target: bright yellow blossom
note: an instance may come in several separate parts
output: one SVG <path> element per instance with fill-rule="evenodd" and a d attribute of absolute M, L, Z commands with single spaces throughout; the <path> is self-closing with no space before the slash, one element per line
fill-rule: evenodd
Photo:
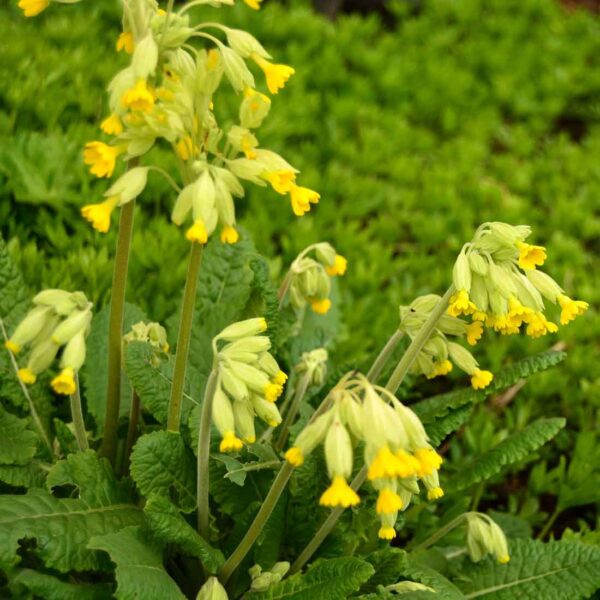
<path fill-rule="evenodd" d="M 493 379 L 493 375 L 490 371 L 477 369 L 471 374 L 471 384 L 474 389 L 483 389 L 489 385 Z"/>
<path fill-rule="evenodd" d="M 81 213 L 84 218 L 91 223 L 93 228 L 98 232 L 105 233 L 109 230 L 112 212 L 117 205 L 119 197 L 117 196 L 113 196 L 101 203 L 88 205 L 86 205 L 81 209 Z"/>
<path fill-rule="evenodd" d="M 267 172 L 262 175 L 263 179 L 269 182 L 275 191 L 283 195 L 291 191 L 293 185 L 296 177 L 294 172 L 290 170 L 277 171 Z"/>
<path fill-rule="evenodd" d="M 260 8 L 260 3 L 264 0 L 243 0 L 246 5 L 255 10 L 259 10 Z"/>
<path fill-rule="evenodd" d="M 14 342 L 10 340 L 7 340 L 4 345 L 5 345 L 6 350 L 7 349 L 14 354 L 18 354 L 21 350 L 20 346 Z"/>
<path fill-rule="evenodd" d="M 584 313 L 588 309 L 589 305 L 587 302 L 578 300 L 573 300 L 567 296 L 561 294 L 557 298 L 562 310 L 561 311 L 560 321 L 563 326 L 567 324 L 578 316 Z"/>
<path fill-rule="evenodd" d="M 345 257 L 336 254 L 335 256 L 333 265 L 326 267 L 326 272 L 331 276 L 344 275 L 347 269 L 347 260 Z"/>
<path fill-rule="evenodd" d="M 51 385 L 55 392 L 62 395 L 71 395 L 75 393 L 77 388 L 73 369 L 69 368 L 64 368 L 61 373 L 52 380 Z"/>
<path fill-rule="evenodd" d="M 296 447 L 290 447 L 286 452 L 284 456 L 287 462 L 293 466 L 297 467 L 301 466 L 304 462 L 304 457 L 302 452 L 300 448 Z"/>
<path fill-rule="evenodd" d="M 303 216 L 305 213 L 310 211 L 310 204 L 316 204 L 319 202 L 320 196 L 317 192 L 308 188 L 299 186 L 292 184 L 290 190 L 291 203 L 293 211 L 296 216 Z"/>
<path fill-rule="evenodd" d="M 382 489 L 379 493 L 376 505 L 376 510 L 377 514 L 391 514 L 402 509 L 403 505 L 401 498 L 397 493 L 390 489 Z"/>
<path fill-rule="evenodd" d="M 322 495 L 319 502 L 321 506 L 335 507 L 340 506 L 344 508 L 357 505 L 360 501 L 360 499 L 354 490 L 349 486 L 344 477 L 340 476 L 335 476 L 331 485 Z"/>
<path fill-rule="evenodd" d="M 233 431 L 227 431 L 224 435 L 219 447 L 220 452 L 226 452 L 237 451 L 241 450 L 243 446 L 243 442 L 237 437 Z"/>
<path fill-rule="evenodd" d="M 18 7 L 22 9 L 25 17 L 31 17 L 36 16 L 45 10 L 50 4 L 50 0 L 19 0 Z"/>
<path fill-rule="evenodd" d="M 116 48 L 117 52 L 124 50 L 127 54 L 132 54 L 134 50 L 134 40 L 132 32 L 122 32 L 119 36 L 116 44 Z"/>
<path fill-rule="evenodd" d="M 533 338 L 537 338 L 545 335 L 548 333 L 554 333 L 558 330 L 558 326 L 555 323 L 548 321 L 543 313 L 538 312 L 527 316 L 526 321 L 528 325 L 526 329 L 526 334 Z"/>
<path fill-rule="evenodd" d="M 420 448 L 415 451 L 415 457 L 418 462 L 418 469 L 417 474 L 421 477 L 431 474 L 439 469 L 443 461 L 442 457 L 437 452 L 431 448 Z"/>
<path fill-rule="evenodd" d="M 427 496 L 430 501 L 439 499 L 443 497 L 444 493 L 441 487 L 438 486 L 428 490 Z"/>
<path fill-rule="evenodd" d="M 120 135 L 123 131 L 123 126 L 120 117 L 116 114 L 111 114 L 110 116 L 103 120 L 100 126 L 103 132 L 109 135 Z"/>
<path fill-rule="evenodd" d="M 427 379 L 432 379 L 439 376 L 443 376 L 449 374 L 453 369 L 453 364 L 447 359 L 434 363 L 434 370 L 430 373 L 426 375 Z"/>
<path fill-rule="evenodd" d="M 396 536 L 396 532 L 394 528 L 385 526 L 380 528 L 378 532 L 378 536 L 380 539 L 391 540 L 395 538 Z"/>
<path fill-rule="evenodd" d="M 473 321 L 471 324 L 467 325 L 466 337 L 469 344 L 473 346 L 476 345 L 477 341 L 482 337 L 483 333 L 483 325 L 481 321 Z"/>
<path fill-rule="evenodd" d="M 450 298 L 450 304 L 447 312 L 452 316 L 458 317 L 462 314 L 468 315 L 477 312 L 477 306 L 470 300 L 468 292 L 465 290 L 460 290 Z"/>
<path fill-rule="evenodd" d="M 331 306 L 331 301 L 327 298 L 321 300 L 315 299 L 310 301 L 311 307 L 314 312 L 318 314 L 326 314 L 330 310 Z"/>
<path fill-rule="evenodd" d="M 534 269 L 538 266 L 542 266 L 546 259 L 546 249 L 541 246 L 531 245 L 524 242 L 518 242 L 517 245 L 519 252 L 518 264 L 523 269 Z"/>
<path fill-rule="evenodd" d="M 284 372 L 280 370 L 276 374 L 272 379 L 275 384 L 282 386 L 284 385 L 288 378 L 288 375 Z"/>
<path fill-rule="evenodd" d="M 283 391 L 283 386 L 275 383 L 268 383 L 265 388 L 264 393 L 265 399 L 270 402 L 275 402 L 279 398 Z"/>
<path fill-rule="evenodd" d="M 28 368 L 21 368 L 18 372 L 18 377 L 24 384 L 29 385 L 34 384 L 37 378 L 37 376 Z"/>
<path fill-rule="evenodd" d="M 287 81 L 295 72 L 293 68 L 287 65 L 281 64 L 274 64 L 263 58 L 256 53 L 252 53 L 251 57 L 263 71 L 265 75 L 268 88 L 271 94 L 277 94 L 280 88 L 281 90 Z"/>
<path fill-rule="evenodd" d="M 370 465 L 368 471 L 368 476 L 369 480 L 385 478 L 404 477 L 411 475 L 415 471 L 408 472 L 410 465 L 401 461 L 397 456 L 393 454 L 388 446 L 384 445 L 379 450 L 375 458 Z"/>
<path fill-rule="evenodd" d="M 186 237 L 190 242 L 194 242 L 202 244 L 206 244 L 208 240 L 208 236 L 206 228 L 204 223 L 202 219 L 196 219 L 191 227 L 186 231 Z"/>
<path fill-rule="evenodd" d="M 123 107 L 142 112 L 149 112 L 154 107 L 155 101 L 155 97 L 152 91 L 148 86 L 144 79 L 139 79 L 133 88 L 126 91 L 121 98 L 121 103 Z"/>
<path fill-rule="evenodd" d="M 124 151 L 124 148 L 119 146 L 110 146 L 102 142 L 94 141 L 86 144 L 84 150 L 84 163 L 90 166 L 90 173 L 98 177 L 111 177 L 114 171 L 117 157 Z"/>
<path fill-rule="evenodd" d="M 221 231 L 220 238 L 223 243 L 231 244 L 235 244 L 239 239 L 239 235 L 237 231 L 234 227 L 230 226 L 224 226 Z"/>

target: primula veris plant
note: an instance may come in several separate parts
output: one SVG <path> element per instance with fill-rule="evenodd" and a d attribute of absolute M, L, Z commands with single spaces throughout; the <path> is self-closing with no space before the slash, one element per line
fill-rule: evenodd
<path fill-rule="evenodd" d="M 251 33 L 194 17 L 235 4 L 233 0 L 196 0 L 174 7 L 172 0 L 162 9 L 154 0 L 124 0 L 122 33 L 115 35 L 115 48 L 130 58 L 108 84 L 108 109 L 100 125 L 103 138 L 87 142 L 82 157 L 92 176 L 108 180 L 103 201 L 87 203 L 80 212 L 97 232 L 106 233 L 120 212 L 109 309 L 96 311 L 82 291 L 43 289 L 30 300 L 2 242 L 0 249 L 0 322 L 3 339 L 0 425 L 10 443 L 0 443 L 0 565 L 11 597 L 259 599 L 293 597 L 299 600 L 390 597 L 414 593 L 456 598 L 491 596 L 502 586 L 518 588 L 520 597 L 584 598 L 600 586 L 598 549 L 576 542 L 536 542 L 507 535 L 502 517 L 468 509 L 464 491 L 520 463 L 559 432 L 563 419 L 542 419 L 509 436 L 462 474 L 452 467 L 453 434 L 466 420 L 474 403 L 562 360 L 559 351 L 530 357 L 495 374 L 479 365 L 475 345 L 495 342 L 485 331 L 541 337 L 586 312 L 587 302 L 570 299 L 552 277 L 539 269 L 546 262 L 546 249 L 529 243 L 530 227 L 485 222 L 462 248 L 443 295 L 428 294 L 402 306 L 388 341 L 366 372 L 332 361 L 322 327 L 330 320 L 335 279 L 353 270 L 329 242 L 314 242 L 297 256 L 276 286 L 236 217 L 236 202 L 251 183 L 288 197 L 294 215 L 301 217 L 320 201 L 319 193 L 300 185 L 299 171 L 276 152 L 261 147 L 256 133 L 271 111 L 272 97 L 285 87 L 295 69 L 277 62 Z M 135 206 L 154 174 L 163 177 L 173 191 L 171 219 L 189 245 L 188 269 L 179 309 L 165 327 L 124 302 Z M 470 379 L 464 389 L 411 402 L 408 387 L 451 374 L 455 366 Z M 154 160 L 154 146 L 166 146 L 179 170 L 170 173 Z M 51 1 L 19 0 L 24 16 L 34 17 L 50 7 Z M 224 93 L 236 96 L 237 114 L 224 116 L 220 113 Z M 259 0 L 244 0 L 249 9 L 259 10 Z M 218 297 L 211 310 L 207 299 Z"/>

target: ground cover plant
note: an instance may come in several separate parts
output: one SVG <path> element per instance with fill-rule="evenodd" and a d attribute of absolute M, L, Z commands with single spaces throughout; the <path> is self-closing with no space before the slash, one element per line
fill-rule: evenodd
<path fill-rule="evenodd" d="M 412 221 L 413 257 L 378 256 L 378 263 L 395 270 L 413 261 L 421 280 L 388 305 L 380 293 L 359 297 L 370 255 L 362 229 L 332 228 L 327 243 L 314 239 L 306 220 L 333 219 L 337 210 L 316 192 L 318 146 L 299 142 L 312 137 L 305 118 L 283 120 L 276 115 L 295 69 L 275 62 L 255 37 L 236 27 L 242 22 L 261 24 L 258 2 L 197 2 L 161 9 L 149 0 L 124 3 L 123 30 L 114 36 L 121 58 L 105 53 L 94 71 L 109 88 L 100 123 L 103 135 L 87 138 L 82 159 L 96 183 L 74 165 L 72 179 L 64 180 L 64 147 L 82 135 L 26 136 L 24 153 L 5 154 L 22 179 L 6 171 L 6 182 L 17 200 L 40 205 L 33 218 L 11 213 L 5 228 L 13 243 L 1 246 L 1 276 L 3 437 L 0 512 L 4 592 L 15 597 L 273 598 L 424 597 L 588 597 L 600 586 L 592 511 L 559 541 L 532 541 L 531 525 L 543 540 L 566 511 L 597 500 L 594 432 L 578 434 L 568 464 L 539 461 L 527 471 L 521 465 L 547 450 L 544 444 L 565 433 L 560 401 L 537 409 L 531 402 L 504 413 L 501 427 L 492 425 L 481 405 L 492 392 L 498 412 L 511 402 L 527 378 L 566 358 L 547 338 L 588 309 L 587 302 L 570 299 L 578 279 L 559 284 L 540 269 L 547 259 L 537 228 L 491 220 L 476 228 L 456 215 L 456 253 L 433 243 Z M 366 188 L 353 206 L 360 220 L 369 221 L 392 177 L 408 175 L 401 164 L 385 165 L 374 146 L 358 160 Z M 33 275 L 43 253 L 18 241 L 30 233 L 58 248 L 70 230 L 97 247 L 50 260 L 56 271 Z M 38 0 L 20 0 L 25 16 L 59 15 L 65 33 L 87 6 L 66 7 Z M 381 35 L 383 49 L 391 40 L 374 21 L 350 20 L 342 34 Z M 331 34 L 330 26 L 300 10 L 286 24 L 304 42 L 303 21 Z M 479 137 L 451 138 L 459 124 L 439 121 L 442 153 Z M 85 113 L 84 106 L 40 104 L 45 119 Z M 556 252 L 550 239 L 548 269 L 571 269 L 572 251 Z M 524 112 L 531 135 L 543 136 L 547 121 L 537 107 Z M 533 399 L 562 391 L 553 378 L 535 377 Z M 518 337 L 541 338 L 545 351 L 526 357 Z M 559 90 L 548 114 L 561 116 L 569 94 Z M 43 173 L 25 166 L 36 152 L 47 153 Z M 352 290 L 337 284 L 347 269 L 359 271 Z M 328 173 L 349 199 L 358 192 L 344 187 L 344 171 Z M 452 371 L 461 371 L 454 392 L 438 381 Z M 577 34 L 595 25 L 583 15 L 569 25 Z M 594 43 L 584 41 L 572 64 L 587 60 Z M 7 112 L 4 126 L 18 135 L 19 114 Z M 114 7 L 94 11 L 99 23 L 112 23 Z M 328 81 L 347 86 L 343 70 L 328 69 Z M 535 514 L 546 494 L 556 498 L 546 516 Z M 577 237 L 582 246 L 597 224 L 581 215 L 588 228 Z M 81 208 L 80 195 L 67 192 L 80 183 L 91 200 Z M 479 363 L 465 345 L 475 346 L 485 331 Z M 558 19 L 556 13 L 532 3 L 532 13 Z M 98 101 L 87 91 L 81 98 L 95 115 Z M 71 202 L 82 209 L 79 222 L 62 204 Z M 385 241 L 390 214 L 376 220 Z M 129 268 L 138 286 L 129 284 L 130 304 L 124 302 Z M 283 228 L 285 210 L 302 220 Z M 298 170 L 274 151 L 286 147 Z M 442 192 L 443 175 L 423 196 Z M 341 295 L 348 306 L 346 329 L 340 315 Z M 146 285 L 143 279 L 154 263 L 161 269 Z M 588 397 L 589 385 L 581 384 L 575 400 Z M 281 15 L 276 7 L 264 17 L 273 24 Z M 371 328 L 371 317 L 381 310 L 386 318 Z M 276 259 L 274 240 L 284 244 L 283 256 Z M 564 435 L 561 449 L 570 449 L 573 435 Z M 85 218 L 97 232 L 94 239 L 83 227 Z M 429 19 L 448 14 L 438 4 Z M 471 3 L 458 16 L 468 22 Z M 85 280 L 72 268 L 85 265 Z M 461 437 L 451 435 L 471 420 Z M 310 98 L 310 77 L 301 91 Z M 240 199 L 255 188 L 248 205 Z M 335 112 L 344 116 L 343 99 Z"/>

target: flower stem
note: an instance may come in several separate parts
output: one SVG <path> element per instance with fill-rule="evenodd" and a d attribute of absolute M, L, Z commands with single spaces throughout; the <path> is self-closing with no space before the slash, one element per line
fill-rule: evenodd
<path fill-rule="evenodd" d="M 76 388 L 75 393 L 70 395 L 70 405 L 76 440 L 80 451 L 84 451 L 89 449 L 84 420 L 81 401 L 80 388 L 78 375 L 76 374 L 75 378 Z"/>
<path fill-rule="evenodd" d="M 219 572 L 219 578 L 222 584 L 226 584 L 232 574 L 242 561 L 252 547 L 272 513 L 294 470 L 293 466 L 285 462 L 279 471 L 258 513 L 246 534 L 232 554 L 229 557 Z"/>
<path fill-rule="evenodd" d="M 203 246 L 197 243 L 192 243 L 184 292 L 179 328 L 175 362 L 168 413 L 167 430 L 178 433 L 180 427 L 181 407 L 189 349 L 191 338 L 191 328 L 195 302 L 197 285 L 201 262 Z"/>
<path fill-rule="evenodd" d="M 389 339 L 383 348 L 368 372 L 366 376 L 370 382 L 375 383 L 381 374 L 382 371 L 404 334 L 401 330 L 397 330 Z"/>
<path fill-rule="evenodd" d="M 287 440 L 289 433 L 289 427 L 293 424 L 299 410 L 301 402 L 305 395 L 312 377 L 312 372 L 307 372 L 302 376 L 298 382 L 291 405 L 280 428 L 280 434 L 274 446 L 275 452 L 280 452 L 283 448 Z"/>
<path fill-rule="evenodd" d="M 556 520 L 562 511 L 558 506 L 556 508 L 540 532 L 537 537 L 538 540 L 543 540 L 550 531 Z"/>
<path fill-rule="evenodd" d="M 116 456 L 121 387 L 122 348 L 123 322 L 127 276 L 130 250 L 133 228 L 135 199 L 121 208 L 111 294 L 108 341 L 108 379 L 104 426 L 104 434 L 100 454 L 115 464 Z M 134 166 L 131 160 L 130 168 Z"/>
<path fill-rule="evenodd" d="M 443 526 L 429 537 L 422 542 L 412 548 L 412 552 L 423 550 L 433 545 L 453 529 L 459 525 L 466 518 L 469 513 L 463 513 Z"/>
<path fill-rule="evenodd" d="M 209 505 L 209 464 L 211 433 L 211 423 L 213 398 L 218 381 L 217 370 L 213 367 L 206 385 L 199 428 L 197 454 L 197 487 L 198 529 L 201 536 L 208 541 L 209 537 L 209 522 L 210 518 Z"/>

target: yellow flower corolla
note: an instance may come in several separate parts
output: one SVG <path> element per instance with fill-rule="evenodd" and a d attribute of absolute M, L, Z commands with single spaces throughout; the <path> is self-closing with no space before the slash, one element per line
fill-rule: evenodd
<path fill-rule="evenodd" d="M 562 294 L 557 297 L 561 310 L 560 322 L 564 325 L 567 324 L 578 316 L 583 314 L 588 309 L 589 305 L 587 302 L 579 300 L 573 300 L 567 296 Z"/>
<path fill-rule="evenodd" d="M 234 227 L 230 226 L 224 226 L 221 231 L 220 236 L 221 242 L 229 244 L 233 244 L 237 243 L 239 239 L 239 235 L 237 231 Z"/>
<path fill-rule="evenodd" d="M 120 118 L 117 114 L 111 114 L 110 116 L 103 120 L 100 126 L 103 132 L 109 135 L 120 135 L 123 131 L 123 125 Z"/>
<path fill-rule="evenodd" d="M 284 456 L 287 462 L 293 466 L 297 467 L 301 466 L 304 462 L 304 456 L 300 448 L 296 447 L 290 447 L 286 452 Z"/>
<path fill-rule="evenodd" d="M 382 489 L 379 493 L 376 505 L 376 510 L 377 514 L 391 514 L 402 509 L 403 504 L 399 495 L 391 489 Z"/>
<path fill-rule="evenodd" d="M 343 276 L 347 269 L 347 260 L 345 257 L 336 254 L 333 265 L 326 267 L 326 272 L 331 276 Z"/>
<path fill-rule="evenodd" d="M 186 231 L 186 237 L 189 241 L 202 244 L 206 244 L 208 240 L 208 236 L 206 228 L 203 219 L 196 219 L 191 227 Z"/>
<path fill-rule="evenodd" d="M 345 508 L 359 504 L 360 500 L 359 496 L 356 493 L 348 484 L 343 476 L 335 476 L 331 485 L 322 495 L 319 502 L 321 506 L 334 507 L 341 507 Z"/>
<path fill-rule="evenodd" d="M 116 43 L 116 48 L 117 52 L 124 50 L 127 54 L 132 54 L 134 50 L 134 40 L 132 32 L 122 32 L 119 36 Z"/>
<path fill-rule="evenodd" d="M 31 17 L 36 16 L 45 10 L 50 4 L 50 0 L 19 0 L 18 6 L 23 12 L 25 17 Z"/>
<path fill-rule="evenodd" d="M 493 379 L 493 375 L 490 371 L 477 369 L 471 374 L 471 384 L 474 389 L 483 389 L 489 385 Z"/>
<path fill-rule="evenodd" d="M 142 112 L 147 112 L 151 111 L 155 103 L 155 97 L 153 92 L 144 79 L 139 79 L 134 86 L 125 92 L 120 100 L 123 107 Z"/>
<path fill-rule="evenodd" d="M 428 490 L 427 496 L 430 501 L 439 499 L 443 497 L 444 493 L 441 487 L 438 486 Z"/>
<path fill-rule="evenodd" d="M 310 301 L 311 307 L 314 312 L 318 314 L 326 314 L 330 310 L 331 306 L 331 301 L 327 298 L 323 299 L 316 299 Z"/>
<path fill-rule="evenodd" d="M 293 68 L 287 65 L 281 64 L 276 64 L 272 63 L 255 53 L 252 53 L 251 57 L 263 71 L 265 75 L 268 88 L 271 94 L 277 94 L 279 90 L 283 88 L 288 80 L 295 72 Z"/>
<path fill-rule="evenodd" d="M 90 167 L 90 173 L 98 177 L 111 177 L 114 171 L 117 157 L 124 151 L 124 148 L 119 146 L 110 146 L 102 142 L 94 141 L 86 144 L 84 150 L 84 163 Z"/>
<path fill-rule="evenodd" d="M 378 536 L 380 539 L 391 540 L 395 538 L 396 536 L 396 532 L 394 528 L 385 526 L 380 528 L 378 532 Z"/>
<path fill-rule="evenodd" d="M 233 431 L 227 431 L 221 440 L 219 448 L 220 452 L 228 452 L 237 451 L 241 450 L 243 446 L 243 442 L 237 437 Z"/>
<path fill-rule="evenodd" d="M 77 388 L 73 369 L 69 368 L 65 368 L 52 380 L 51 385 L 55 392 L 62 395 L 71 395 L 75 393 Z"/>
<path fill-rule="evenodd" d="M 310 204 L 317 204 L 321 196 L 315 191 L 305 187 L 298 186 L 293 183 L 292 184 L 289 191 L 293 211 L 296 216 L 302 216 L 311 209 Z"/>
<path fill-rule="evenodd" d="M 467 342 L 472 346 L 476 345 L 477 341 L 482 337 L 483 333 L 483 322 L 475 320 L 467 326 L 466 334 Z"/>
<path fill-rule="evenodd" d="M 517 245 L 519 252 L 518 264 L 523 269 L 530 270 L 542 265 L 546 259 L 546 249 L 541 246 L 531 245 L 524 242 L 519 242 Z"/>
<path fill-rule="evenodd" d="M 113 196 L 101 203 L 93 204 L 84 206 L 81 210 L 81 213 L 84 218 L 91 223 L 93 228 L 98 232 L 105 233 L 110 229 L 111 215 L 118 202 L 119 196 Z"/>
<path fill-rule="evenodd" d="M 18 372 L 18 377 L 25 385 L 30 385 L 36 382 L 37 376 L 28 368 L 21 368 Z"/>
<path fill-rule="evenodd" d="M 264 173 L 262 177 L 271 184 L 272 188 L 277 192 L 281 194 L 286 194 L 291 191 L 293 185 L 297 174 L 290 170 L 281 170 L 279 171 L 273 171 Z"/>

